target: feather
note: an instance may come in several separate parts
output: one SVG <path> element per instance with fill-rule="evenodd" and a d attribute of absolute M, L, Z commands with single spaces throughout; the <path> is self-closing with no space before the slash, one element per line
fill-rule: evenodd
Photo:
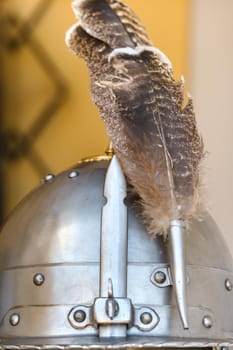
<path fill-rule="evenodd" d="M 119 0 L 76 0 L 73 5 L 74 12 L 80 21 L 68 31 L 66 39 L 67 44 L 72 51 L 86 61 L 90 72 L 92 97 L 99 109 L 115 152 L 120 161 L 126 175 L 135 192 L 139 195 L 143 219 L 149 232 L 154 235 L 159 234 L 166 234 L 171 221 L 176 219 L 187 220 L 195 214 L 200 203 L 200 165 L 203 158 L 204 150 L 202 139 L 197 128 L 192 99 L 189 98 L 187 105 L 183 107 L 184 84 L 182 80 L 177 82 L 173 77 L 172 65 L 166 56 L 158 49 L 152 46 L 144 27 L 130 9 Z"/>

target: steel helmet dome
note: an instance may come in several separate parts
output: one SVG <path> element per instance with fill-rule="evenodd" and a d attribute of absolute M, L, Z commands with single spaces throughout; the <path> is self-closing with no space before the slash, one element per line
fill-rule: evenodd
<path fill-rule="evenodd" d="M 233 346 L 233 268 L 232 259 L 221 234 L 213 220 L 207 213 L 201 221 L 193 220 L 186 235 L 187 289 L 187 308 L 189 319 L 189 329 L 183 330 L 178 310 L 170 270 L 167 242 L 161 236 L 152 240 L 130 206 L 125 209 L 128 213 L 126 245 L 119 248 L 117 239 L 112 239 L 107 243 L 110 254 L 120 254 L 119 260 L 125 265 L 126 291 L 124 296 L 118 295 L 118 288 L 115 281 L 108 277 L 107 290 L 101 293 L 100 287 L 104 264 L 106 246 L 101 237 L 102 210 L 106 203 L 104 188 L 110 157 L 102 157 L 85 162 L 56 176 L 48 176 L 42 184 L 25 198 L 12 213 L 3 228 L 0 237 L 0 347 L 10 349 L 70 349 L 93 348 L 190 347 Z M 116 329 L 123 326 L 126 330 L 125 337 L 116 337 L 101 336 L 103 329 Z M 115 273 L 121 275 L 121 269 Z"/>

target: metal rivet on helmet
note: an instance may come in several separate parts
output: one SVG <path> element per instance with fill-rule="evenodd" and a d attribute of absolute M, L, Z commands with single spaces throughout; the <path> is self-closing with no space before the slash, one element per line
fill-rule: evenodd
<path fill-rule="evenodd" d="M 45 183 L 49 182 L 54 181 L 52 180 L 56 177 L 55 176 L 54 174 L 47 174 L 42 181 L 43 182 L 47 182 Z"/>
<path fill-rule="evenodd" d="M 145 312 L 141 314 L 140 319 L 140 320 L 142 323 L 147 325 L 151 323 L 153 318 L 151 314 L 149 312 Z"/>
<path fill-rule="evenodd" d="M 204 327 L 207 328 L 211 328 L 213 326 L 213 322 L 211 317 L 209 316 L 204 316 L 202 322 Z"/>
<path fill-rule="evenodd" d="M 154 269 L 151 275 L 151 277 L 150 279 L 153 284 L 160 288 L 164 288 L 172 285 L 172 282 L 169 275 L 169 268 L 167 267 L 160 267 L 155 269 Z"/>
<path fill-rule="evenodd" d="M 73 179 L 78 177 L 79 176 L 79 172 L 75 171 L 71 171 L 68 176 L 70 179 Z"/>
<path fill-rule="evenodd" d="M 45 277 L 42 273 L 39 273 L 35 274 L 33 278 L 33 282 L 36 286 L 40 286 L 44 283 L 45 279 Z"/>
<path fill-rule="evenodd" d="M 225 282 L 225 287 L 227 291 L 232 291 L 233 289 L 233 283 L 228 279 L 226 279 Z"/>
<path fill-rule="evenodd" d="M 84 322 L 86 318 L 86 314 L 85 311 L 81 310 L 77 310 L 73 315 L 74 320 L 79 323 L 80 323 Z"/>
<path fill-rule="evenodd" d="M 15 313 L 11 315 L 10 316 L 9 321 L 12 326 L 17 326 L 19 324 L 20 320 L 20 315 L 16 313 Z"/>
<path fill-rule="evenodd" d="M 167 278 L 165 273 L 162 271 L 158 271 L 154 274 L 153 278 L 154 276 L 154 281 L 159 284 L 163 284 L 166 280 L 166 278 Z"/>

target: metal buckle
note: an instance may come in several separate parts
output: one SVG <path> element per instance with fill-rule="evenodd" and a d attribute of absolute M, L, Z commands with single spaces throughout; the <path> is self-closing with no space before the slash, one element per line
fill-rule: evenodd
<path fill-rule="evenodd" d="M 97 324 L 125 324 L 129 325 L 132 321 L 133 315 L 133 310 L 131 300 L 126 298 L 119 298 L 109 297 L 107 298 L 96 298 L 94 304 L 93 309 L 93 313 L 94 319 Z"/>

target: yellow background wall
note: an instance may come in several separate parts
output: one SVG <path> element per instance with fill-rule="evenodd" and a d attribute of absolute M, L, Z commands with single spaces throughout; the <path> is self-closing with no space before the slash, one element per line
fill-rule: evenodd
<path fill-rule="evenodd" d="M 103 153 L 108 143 L 104 128 L 97 111 L 90 99 L 88 73 L 83 61 L 73 56 L 66 48 L 64 42 L 65 32 L 75 21 L 69 1 L 65 0 L 52 1 L 45 15 L 34 29 L 31 39 L 39 40 L 43 47 L 51 57 L 63 76 L 69 88 L 69 95 L 65 103 L 58 111 L 55 116 L 47 126 L 36 142 L 35 149 L 47 165 L 48 171 L 55 173 L 73 165 L 80 159 L 90 155 Z M 6 128 L 15 128 L 21 132 L 26 132 L 44 104 L 54 93 L 54 89 L 37 60 L 27 46 L 23 46 L 15 53 L 4 51 L 4 78 L 5 96 L 4 115 Z M 187 61 L 189 26 L 189 0 L 128 0 L 127 2 L 134 10 L 144 23 L 155 45 L 165 52 L 173 63 L 175 74 L 178 79 L 181 74 L 187 75 Z M 6 191 L 6 213 L 10 210 L 29 190 L 39 183 L 39 175 L 35 172 L 27 158 L 23 158 L 13 162 L 8 161 L 5 165 Z M 17 13 L 20 19 L 27 19 L 40 1 L 26 0 L 6 0 L 4 4 L 4 14 Z"/>

